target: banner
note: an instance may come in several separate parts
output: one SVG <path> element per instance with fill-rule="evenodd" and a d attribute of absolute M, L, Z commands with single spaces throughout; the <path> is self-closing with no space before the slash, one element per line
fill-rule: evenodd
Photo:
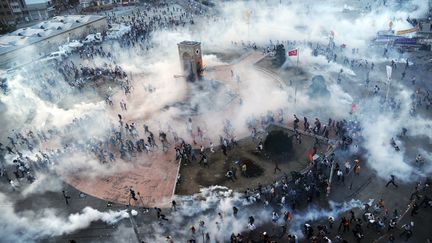
<path fill-rule="evenodd" d="M 243 11 L 243 15 L 247 23 L 249 24 L 251 13 L 253 11 L 246 9 Z"/>
<path fill-rule="evenodd" d="M 297 56 L 298 54 L 298 49 L 296 49 L 288 51 L 288 55 L 289 57 L 293 56 Z"/>
<path fill-rule="evenodd" d="M 392 67 L 388 65 L 386 67 L 387 75 L 387 79 L 390 80 L 391 79 L 392 71 Z"/>
<path fill-rule="evenodd" d="M 409 29 L 396 31 L 396 35 L 402 35 L 410 33 L 413 33 L 418 31 L 418 28 L 416 27 L 412 28 Z"/>
<path fill-rule="evenodd" d="M 354 113 L 357 109 L 357 105 L 354 103 L 352 103 L 351 108 L 351 113 Z"/>
<path fill-rule="evenodd" d="M 417 38 L 402 38 L 404 37 L 396 39 L 395 39 L 393 43 L 397 45 L 416 45 L 417 43 Z"/>
<path fill-rule="evenodd" d="M 311 149 L 309 149 L 307 156 L 307 160 L 311 162 L 313 161 L 313 150 Z"/>

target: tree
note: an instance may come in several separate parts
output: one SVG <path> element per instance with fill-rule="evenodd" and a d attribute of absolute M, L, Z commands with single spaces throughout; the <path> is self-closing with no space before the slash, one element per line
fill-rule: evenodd
<path fill-rule="evenodd" d="M 286 59 L 286 52 L 283 44 L 280 44 L 276 46 L 276 50 L 275 57 L 273 60 L 273 65 L 277 66 L 278 67 L 282 66 L 285 63 Z"/>
<path fill-rule="evenodd" d="M 10 25 L 0 24 L 0 34 L 6 34 L 16 30 L 16 26 L 14 25 Z"/>

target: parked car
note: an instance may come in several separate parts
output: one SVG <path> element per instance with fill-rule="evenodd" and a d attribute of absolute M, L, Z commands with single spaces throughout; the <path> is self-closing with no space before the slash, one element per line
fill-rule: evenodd
<path fill-rule="evenodd" d="M 81 42 L 85 44 L 94 43 L 98 43 L 102 42 L 102 37 L 101 33 L 97 33 L 95 34 L 91 34 L 86 37 L 86 38 Z"/>
<path fill-rule="evenodd" d="M 81 41 L 74 40 L 70 42 L 59 47 L 59 51 L 63 51 L 67 53 L 71 53 L 75 50 L 83 46 L 83 43 L 79 42 Z"/>
<path fill-rule="evenodd" d="M 127 26 L 123 24 L 118 24 L 120 25 L 114 25 L 109 29 L 107 31 L 107 36 L 106 34 L 107 39 L 118 39 L 120 38 L 131 31 L 131 26 Z"/>
<path fill-rule="evenodd" d="M 44 62 L 55 60 L 60 61 L 67 57 L 69 55 L 64 51 L 56 51 L 58 52 L 53 52 L 48 55 L 45 57 L 39 60 L 39 61 Z"/>

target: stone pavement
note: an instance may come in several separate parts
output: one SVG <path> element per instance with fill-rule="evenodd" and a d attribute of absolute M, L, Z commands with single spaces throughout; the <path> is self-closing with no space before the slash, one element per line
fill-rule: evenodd
<path fill-rule="evenodd" d="M 155 152 L 150 158 L 143 153 L 138 155 L 131 163 L 136 163 L 133 170 L 120 172 L 111 176 L 91 178 L 83 178 L 78 175 L 67 177 L 65 180 L 79 190 L 87 194 L 109 201 L 124 204 L 134 203 L 133 205 L 149 207 L 166 207 L 170 205 L 171 200 L 174 190 L 177 176 L 178 164 L 175 160 L 174 150 L 171 150 L 167 153 L 159 153 Z M 130 199 L 129 189 L 132 186 L 134 191 L 140 194 L 140 200 L 136 203 Z"/>
<path fill-rule="evenodd" d="M 175 155 L 172 145 L 167 153 L 156 151 L 150 157 L 144 154 L 138 154 L 133 159 L 130 164 L 134 164 L 134 169 L 127 171 L 123 171 L 110 176 L 91 178 L 75 175 L 66 177 L 65 180 L 79 190 L 104 200 L 125 204 L 129 204 L 129 188 L 132 187 L 135 191 L 140 193 L 141 197 L 138 204 L 142 206 L 151 207 L 155 206 L 162 207 L 168 206 L 174 193 L 179 165 L 174 159 Z M 279 86 L 281 81 L 273 74 L 265 72 L 261 69 L 249 68 L 266 56 L 259 52 L 249 52 L 231 64 L 212 67 L 206 73 L 206 79 L 215 79 L 225 84 L 235 88 L 239 93 L 245 87 L 249 85 L 248 80 L 259 78 L 262 82 L 266 82 L 272 85 Z M 197 124 L 208 121 L 218 121 L 219 126 L 223 123 L 222 119 L 233 116 L 241 109 L 241 104 L 235 102 L 228 105 L 220 111 L 215 111 L 194 117 L 194 121 Z M 137 124 L 150 123 L 150 129 L 158 127 L 157 123 L 149 121 L 149 114 L 135 111 L 140 107 L 135 107 L 130 108 L 126 111 L 121 111 L 116 104 L 112 110 L 113 121 L 117 115 L 121 113 L 127 122 L 133 121 Z M 218 129 L 216 125 L 210 124 L 209 126 L 214 128 L 209 132 L 207 141 L 202 141 L 207 146 L 210 140 L 217 141 L 219 135 L 213 132 Z M 249 131 L 246 127 L 236 130 L 237 139 L 249 136 Z M 231 75 L 231 70 L 242 77 L 242 82 L 238 86 Z M 285 114 L 284 117 L 287 127 L 292 127 L 292 114 Z M 115 104 L 125 97 L 119 92 L 113 98 Z M 260 111 L 263 113 L 267 112 L 267 109 Z M 136 100 L 136 95 L 131 97 Z M 334 137 L 333 131 L 330 137 Z M 137 104 L 133 103 L 132 105 L 137 106 Z"/>
<path fill-rule="evenodd" d="M 353 199 L 357 199 L 363 202 L 367 202 L 371 199 L 374 199 L 373 206 L 381 199 L 385 201 L 385 206 L 388 210 L 391 218 L 396 208 L 401 218 L 396 229 L 392 232 L 387 232 L 387 228 L 380 232 L 373 229 L 366 229 L 364 224 L 364 233 L 365 237 L 363 242 L 388 242 L 388 238 L 391 233 L 400 241 L 396 242 L 402 242 L 398 236 L 401 232 L 400 227 L 404 224 L 414 220 L 415 224 L 413 232 L 413 237 L 407 242 L 426 242 L 426 238 L 432 236 L 427 227 L 419 222 L 424 222 L 432 217 L 432 210 L 420 208 L 419 215 L 415 217 L 411 217 L 409 212 L 411 204 L 410 196 L 416 183 L 405 183 L 396 179 L 398 185 L 398 189 L 392 186 L 385 187 L 387 181 L 379 177 L 375 176 L 376 172 L 371 169 L 366 163 L 361 160 L 361 155 L 357 156 L 353 155 L 346 159 L 352 163 L 354 159 L 360 159 L 361 167 L 361 171 L 359 176 L 354 175 L 352 168 L 349 174 L 345 178 L 345 183 L 337 182 L 333 182 L 332 190 L 329 199 L 338 202 L 345 202 Z M 350 232 L 343 235 L 350 242 L 356 242 L 353 236 Z M 355 209 L 356 217 L 360 217 L 364 211 L 360 209 Z M 344 161 L 339 161 L 339 164 L 343 166 Z M 336 226 L 340 223 L 336 220 L 335 224 Z M 347 211 L 344 216 L 349 217 Z M 334 228 L 332 233 L 337 233 Z"/>

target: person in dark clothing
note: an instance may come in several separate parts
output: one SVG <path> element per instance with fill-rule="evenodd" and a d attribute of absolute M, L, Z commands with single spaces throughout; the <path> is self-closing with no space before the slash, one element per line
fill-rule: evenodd
<path fill-rule="evenodd" d="M 175 200 L 172 200 L 171 206 L 172 204 L 171 208 L 175 211 L 177 210 L 177 204 Z"/>
<path fill-rule="evenodd" d="M 408 223 L 402 226 L 403 232 L 399 235 L 400 237 L 405 236 L 406 239 L 404 240 L 408 241 L 408 239 L 412 237 L 413 231 L 412 233 L 412 229 L 414 225 L 414 224 L 415 223 L 412 222 Z"/>
<path fill-rule="evenodd" d="M 395 182 L 395 176 L 393 175 L 389 176 L 391 177 L 389 181 L 387 182 L 386 187 L 390 186 L 389 185 L 389 184 L 393 184 L 393 187 L 394 185 L 397 189 L 398 187 L 398 186 Z"/>
<path fill-rule="evenodd" d="M 131 188 L 130 189 L 130 194 L 131 198 L 135 200 L 136 202 L 138 199 L 136 197 L 135 191 Z"/>
<path fill-rule="evenodd" d="M 348 220 L 344 217 L 342 217 L 341 222 L 339 225 L 338 230 L 339 232 L 343 226 L 343 233 L 348 232 L 349 232 L 350 228 L 350 224 L 349 220 Z"/>
<path fill-rule="evenodd" d="M 238 212 L 238 208 L 234 206 L 233 209 L 233 213 L 234 217 L 236 217 Z"/>
<path fill-rule="evenodd" d="M 233 178 L 236 180 L 237 180 L 236 174 L 237 170 L 237 168 L 233 166 L 231 168 Z"/>
<path fill-rule="evenodd" d="M 230 180 L 234 182 L 235 181 L 233 175 L 233 173 L 230 169 L 226 174 L 226 175 Z"/>
<path fill-rule="evenodd" d="M 69 203 L 69 201 L 68 201 L 71 197 L 66 194 L 66 191 L 63 190 L 62 193 L 65 200 L 67 206 Z"/>
<path fill-rule="evenodd" d="M 411 215 L 412 216 L 416 216 L 414 215 L 418 214 L 419 206 L 415 201 L 412 206 Z"/>
<path fill-rule="evenodd" d="M 225 156 L 229 156 L 227 154 L 227 149 L 225 145 L 222 145 L 222 151 Z"/>
<path fill-rule="evenodd" d="M 254 220 L 255 220 L 253 216 L 250 216 L 249 219 L 249 223 L 250 225 L 254 224 Z"/>
<path fill-rule="evenodd" d="M 350 222 L 353 222 L 356 218 L 355 219 L 355 214 L 353 210 L 350 210 L 349 214 L 350 212 Z"/>
<path fill-rule="evenodd" d="M 298 124 L 300 121 L 296 115 L 294 115 L 294 130 L 298 129 L 299 125 L 298 127 Z"/>
<path fill-rule="evenodd" d="M 276 174 L 277 171 L 281 172 L 281 170 L 278 166 L 278 163 L 275 162 L 274 174 Z"/>
<path fill-rule="evenodd" d="M 306 131 L 309 127 L 308 119 L 305 117 L 304 118 L 304 131 Z"/>

